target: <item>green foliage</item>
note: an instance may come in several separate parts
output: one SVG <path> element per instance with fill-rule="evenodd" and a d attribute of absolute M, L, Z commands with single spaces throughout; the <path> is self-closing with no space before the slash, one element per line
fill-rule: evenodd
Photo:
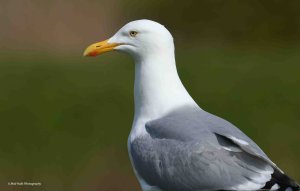
<path fill-rule="evenodd" d="M 78 57 L 73 58 L 44 55 L 30 55 L 24 54 L 13 58 L 9 55 L 1 57 L 0 72 L 0 85 L 1 89 L 0 100 L 0 174 L 1 190 L 6 190 L 7 181 L 42 181 L 44 190 L 95 190 L 105 188 L 105 190 L 139 190 L 133 174 L 127 154 L 127 137 L 130 131 L 133 114 L 133 80 L 134 66 L 129 58 L 123 55 L 109 54 L 94 59 Z M 299 124 L 300 102 L 299 77 L 300 64 L 299 49 L 290 47 L 257 49 L 239 47 L 221 48 L 190 48 L 189 51 L 179 48 L 177 56 L 179 74 L 190 93 L 203 109 L 227 119 L 235 124 L 256 141 L 277 164 L 289 174 L 300 180 L 299 165 L 300 152 L 299 148 L 300 134 Z M 117 178 L 121 180 L 123 186 L 113 183 Z M 35 190 L 43 190 L 36 186 Z"/>

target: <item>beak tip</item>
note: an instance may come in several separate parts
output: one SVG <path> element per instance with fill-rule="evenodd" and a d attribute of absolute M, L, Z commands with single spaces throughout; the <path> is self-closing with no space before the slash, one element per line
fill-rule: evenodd
<path fill-rule="evenodd" d="M 82 55 L 84 57 L 90 56 L 91 52 L 89 49 L 89 47 L 85 49 Z"/>
<path fill-rule="evenodd" d="M 83 57 L 88 57 L 86 56 L 93 57 L 94 57 L 103 53 L 108 52 L 114 50 L 114 47 L 118 46 L 120 44 L 116 43 L 108 43 L 108 40 L 107 40 L 92 44 L 85 49 L 83 53 Z"/>

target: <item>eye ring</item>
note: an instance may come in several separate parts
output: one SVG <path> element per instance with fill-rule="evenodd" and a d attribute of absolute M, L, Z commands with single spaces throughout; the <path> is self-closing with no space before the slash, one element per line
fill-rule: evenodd
<path fill-rule="evenodd" d="M 135 37 L 138 33 L 137 31 L 130 31 L 129 34 L 131 37 Z"/>

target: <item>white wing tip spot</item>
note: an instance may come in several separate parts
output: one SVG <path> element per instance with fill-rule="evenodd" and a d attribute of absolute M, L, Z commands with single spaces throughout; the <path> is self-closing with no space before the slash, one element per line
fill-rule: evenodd
<path fill-rule="evenodd" d="M 286 191 L 292 191 L 292 189 L 293 188 L 289 187 L 284 190 Z"/>
<path fill-rule="evenodd" d="M 277 184 L 274 184 L 271 188 L 270 190 L 277 190 L 281 187 Z"/>

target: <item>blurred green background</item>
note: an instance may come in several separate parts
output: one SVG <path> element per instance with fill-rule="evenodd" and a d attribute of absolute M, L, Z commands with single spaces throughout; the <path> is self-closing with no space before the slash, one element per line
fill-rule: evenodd
<path fill-rule="evenodd" d="M 165 25 L 171 32 L 175 39 L 178 70 L 182 80 L 189 92 L 203 109 L 227 119 L 236 125 L 257 142 L 273 161 L 291 176 L 300 182 L 300 74 L 300 1 L 286 0 L 224 0 L 178 1 L 164 0 L 160 1 L 122 0 L 103 1 L 99 0 L 66 0 L 62 1 L 16 0 L 7 1 L 1 0 L 0 5 L 0 184 L 0 190 L 29 191 L 115 191 L 140 190 L 129 161 L 127 153 L 127 139 L 131 126 L 133 115 L 133 88 L 134 66 L 130 57 L 116 53 L 110 53 L 93 59 L 81 57 L 83 50 L 91 43 L 108 38 L 128 21 L 144 18 L 155 20 Z M 42 182 L 41 187 L 19 186 L 8 186 L 7 182 L 23 182 Z"/>

